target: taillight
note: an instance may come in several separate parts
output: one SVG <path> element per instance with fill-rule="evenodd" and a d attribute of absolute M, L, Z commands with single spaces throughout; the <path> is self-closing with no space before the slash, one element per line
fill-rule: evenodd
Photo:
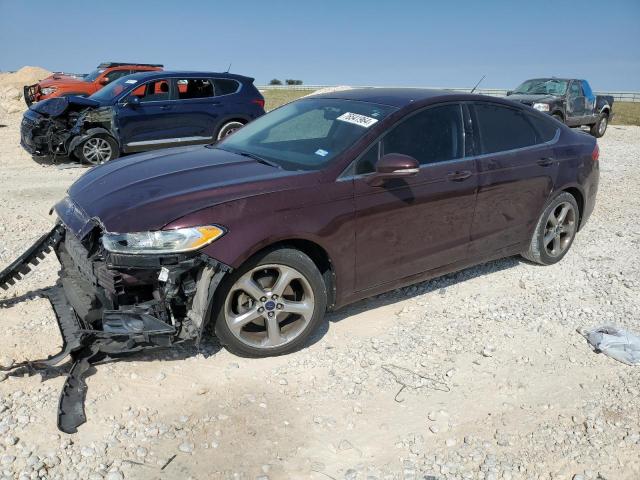
<path fill-rule="evenodd" d="M 591 155 L 592 156 L 592 160 L 595 162 L 599 160 L 599 147 L 597 143 L 596 143 L 593 151 Z"/>
<path fill-rule="evenodd" d="M 253 99 L 251 102 L 251 103 L 259 105 L 262 108 L 264 108 L 265 104 L 265 100 L 263 99 Z"/>

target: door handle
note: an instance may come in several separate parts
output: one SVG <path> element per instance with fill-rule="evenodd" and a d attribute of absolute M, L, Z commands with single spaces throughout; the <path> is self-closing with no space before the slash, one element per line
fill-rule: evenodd
<path fill-rule="evenodd" d="M 169 105 L 165 105 L 160 107 L 161 110 L 169 110 L 173 107 Z"/>
<path fill-rule="evenodd" d="M 459 171 L 451 172 L 446 175 L 447 180 L 451 181 L 460 182 L 465 180 L 471 177 L 472 176 L 472 172 L 468 170 L 463 170 L 465 171 Z"/>
<path fill-rule="evenodd" d="M 553 163 L 554 159 L 551 157 L 546 157 L 539 159 L 537 162 L 537 164 L 541 166 L 546 167 L 553 165 Z"/>

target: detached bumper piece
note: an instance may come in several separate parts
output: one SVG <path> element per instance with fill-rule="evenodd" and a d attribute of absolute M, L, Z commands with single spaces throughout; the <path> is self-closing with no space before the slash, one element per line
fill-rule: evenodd
<path fill-rule="evenodd" d="M 188 340 L 199 339 L 204 325 L 206 303 L 225 272 L 225 266 L 214 261 L 210 263 L 197 259 L 175 265 L 163 290 L 187 290 L 193 281 L 188 280 L 195 270 L 207 272 L 209 276 L 200 274 L 203 291 L 190 309 L 185 304 L 185 310 L 194 320 L 188 329 L 184 319 L 171 318 L 165 303 L 174 297 L 165 292 L 164 299 L 154 299 L 131 305 L 114 304 L 113 299 L 126 294 L 116 271 L 107 269 L 103 260 L 89 261 L 79 242 L 66 233 L 63 225 L 58 225 L 40 239 L 6 269 L 0 272 L 0 288 L 5 289 L 17 282 L 48 253 L 55 249 L 63 266 L 61 277 L 56 286 L 42 291 L 42 295 L 49 300 L 53 308 L 63 341 L 62 350 L 57 354 L 42 360 L 28 361 L 13 365 L 11 371 L 21 367 L 36 368 L 53 367 L 69 356 L 73 363 L 61 392 L 58 411 L 58 428 L 65 433 L 74 433 L 86 420 L 84 405 L 87 387 L 85 379 L 95 363 L 152 348 L 169 347 Z M 87 285 L 93 281 L 99 286 L 93 294 Z M 194 289 L 189 298 L 196 297 Z M 212 278 L 216 280 L 203 284 Z"/>

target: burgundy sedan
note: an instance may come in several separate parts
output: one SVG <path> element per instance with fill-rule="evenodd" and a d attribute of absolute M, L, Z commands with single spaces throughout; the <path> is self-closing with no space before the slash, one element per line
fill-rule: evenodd
<path fill-rule="evenodd" d="M 171 149 L 133 156 L 94 168 L 77 181 L 55 209 L 61 221 L 53 241 L 60 261 L 64 295 L 84 331 L 99 331 L 102 335 L 128 335 L 132 352 L 137 344 L 164 344 L 202 336 L 208 322 L 223 345 L 236 354 L 258 357 L 283 354 L 299 348 L 324 319 L 325 312 L 363 298 L 497 258 L 519 254 L 533 262 L 548 265 L 561 261 L 594 209 L 599 173 L 596 139 L 570 129 L 559 122 L 524 105 L 486 96 L 417 89 L 359 89 L 302 98 L 259 118 L 216 145 Z"/>

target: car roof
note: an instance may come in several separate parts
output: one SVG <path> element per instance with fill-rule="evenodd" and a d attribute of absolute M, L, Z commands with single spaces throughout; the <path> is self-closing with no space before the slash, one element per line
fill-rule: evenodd
<path fill-rule="evenodd" d="M 373 103 L 392 106 L 399 108 L 403 108 L 413 104 L 432 103 L 448 101 L 476 101 L 480 100 L 501 103 L 520 107 L 523 105 L 502 98 L 469 93 L 465 93 L 442 89 L 410 88 L 394 88 L 368 87 L 336 91 L 309 96 L 310 99 L 315 98 L 340 99 Z"/>
<path fill-rule="evenodd" d="M 549 80 L 568 81 L 576 80 L 583 81 L 585 80 L 574 78 L 569 78 L 549 77 L 540 77 L 538 78 L 533 78 L 525 80 L 525 82 L 528 81 L 537 80 L 535 81 Z"/>
<path fill-rule="evenodd" d="M 164 78 L 187 77 L 206 77 L 227 78 L 250 82 L 254 80 L 253 78 L 236 74 L 232 74 L 227 72 L 213 72 L 191 71 L 168 71 L 157 71 L 139 72 L 126 76 L 127 79 L 136 79 L 140 81 L 148 80 L 156 78 L 160 79 Z"/>

